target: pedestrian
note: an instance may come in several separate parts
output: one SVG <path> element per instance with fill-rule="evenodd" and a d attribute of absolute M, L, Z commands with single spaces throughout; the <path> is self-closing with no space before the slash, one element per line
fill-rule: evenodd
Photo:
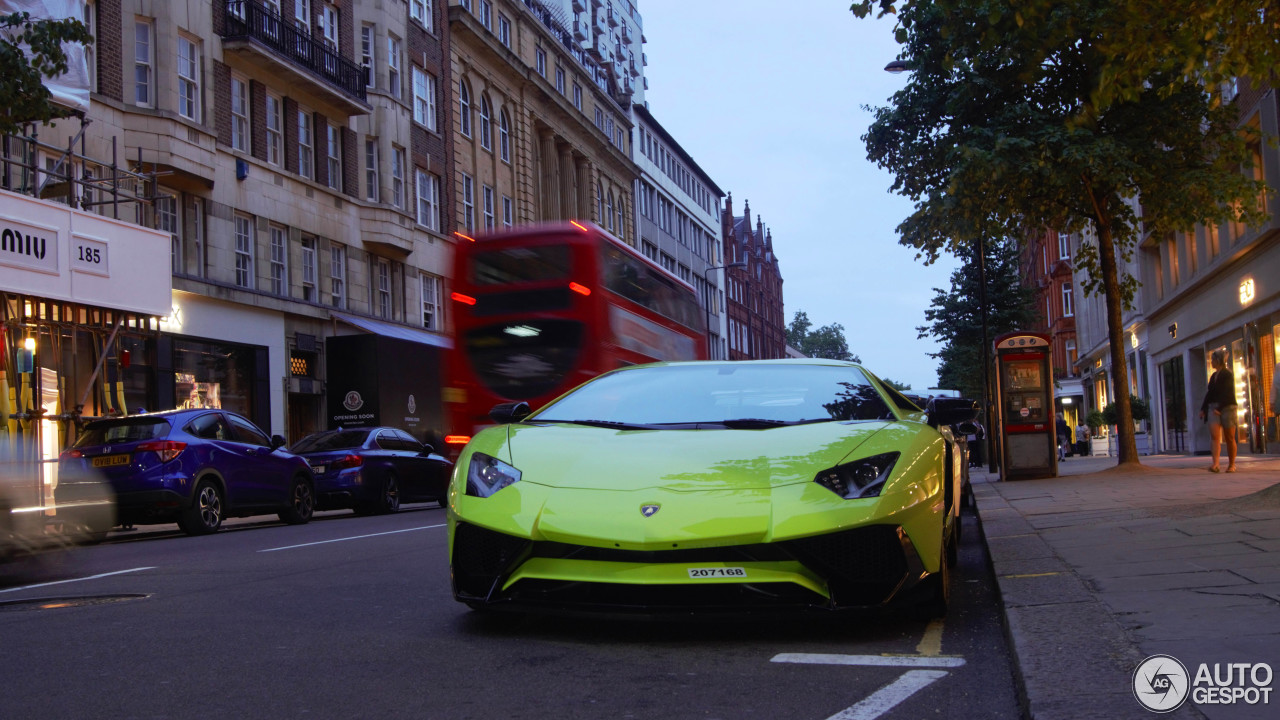
<path fill-rule="evenodd" d="M 1075 436 L 1076 440 L 1075 447 L 1075 454 L 1083 457 L 1088 454 L 1089 431 L 1082 421 L 1077 424 L 1075 431 Z"/>
<path fill-rule="evenodd" d="M 1066 451 L 1070 441 L 1070 429 L 1061 412 L 1056 414 L 1056 428 L 1058 443 L 1058 459 L 1061 461 L 1066 459 Z"/>
<path fill-rule="evenodd" d="M 1229 463 L 1226 472 L 1231 473 L 1237 472 L 1235 464 L 1237 449 L 1236 429 L 1237 425 L 1237 404 L 1232 372 L 1226 367 L 1224 352 L 1220 350 L 1212 353 L 1211 362 L 1214 371 L 1210 377 L 1200 412 L 1202 420 L 1208 423 L 1211 435 L 1211 450 L 1212 464 L 1209 470 L 1216 473 L 1220 471 L 1219 457 L 1222 443 L 1226 442 Z"/>

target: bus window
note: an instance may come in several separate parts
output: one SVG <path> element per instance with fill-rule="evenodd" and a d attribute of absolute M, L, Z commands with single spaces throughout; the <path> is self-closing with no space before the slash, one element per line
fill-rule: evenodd
<path fill-rule="evenodd" d="M 471 280 L 476 286 L 518 284 L 551 281 L 568 277 L 570 252 L 567 245 L 537 245 L 509 247 L 472 253 Z"/>

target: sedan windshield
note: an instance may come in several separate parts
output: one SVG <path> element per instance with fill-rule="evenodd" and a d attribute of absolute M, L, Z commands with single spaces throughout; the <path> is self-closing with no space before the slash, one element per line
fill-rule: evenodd
<path fill-rule="evenodd" d="M 361 447 L 370 431 L 366 429 L 360 430 L 341 430 L 332 432 L 318 433 L 304 438 L 291 447 L 290 451 L 296 454 L 356 448 Z"/>
<path fill-rule="evenodd" d="M 594 423 L 602 421 L 630 425 L 715 424 L 728 427 L 753 429 L 811 422 L 892 419 L 892 412 L 863 372 L 856 367 L 794 364 L 746 365 L 710 363 L 639 368 L 607 374 L 582 386 L 540 411 L 531 421 Z"/>

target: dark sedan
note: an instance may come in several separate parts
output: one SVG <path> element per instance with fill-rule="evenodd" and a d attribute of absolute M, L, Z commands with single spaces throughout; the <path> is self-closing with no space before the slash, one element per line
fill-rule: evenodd
<path fill-rule="evenodd" d="M 270 437 L 246 418 L 229 411 L 205 408 L 152 413 L 93 421 L 60 460 L 64 474 L 97 470 L 110 484 L 116 496 L 118 522 L 136 524 L 175 522 L 190 535 L 217 532 L 224 518 L 276 513 L 284 521 L 296 525 L 310 521 L 314 507 L 312 474 L 306 462 L 283 449 L 284 439 L 279 436 Z"/>
<path fill-rule="evenodd" d="M 373 427 L 334 430 L 311 434 L 290 447 L 291 452 L 301 456 L 310 464 L 316 478 L 317 501 L 320 509 L 351 508 L 360 513 L 377 514 L 395 512 L 402 502 L 434 501 L 444 506 L 452 462 L 435 452 L 432 446 L 421 443 L 402 429 L 388 427 Z"/>

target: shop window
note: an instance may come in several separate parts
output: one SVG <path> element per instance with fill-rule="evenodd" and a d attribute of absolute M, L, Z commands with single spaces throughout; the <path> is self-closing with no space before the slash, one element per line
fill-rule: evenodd
<path fill-rule="evenodd" d="M 256 375 L 255 347 L 175 338 L 173 346 L 174 351 L 175 393 L 176 405 L 180 408 L 222 408 L 251 417 L 253 413 L 253 386 Z"/>

